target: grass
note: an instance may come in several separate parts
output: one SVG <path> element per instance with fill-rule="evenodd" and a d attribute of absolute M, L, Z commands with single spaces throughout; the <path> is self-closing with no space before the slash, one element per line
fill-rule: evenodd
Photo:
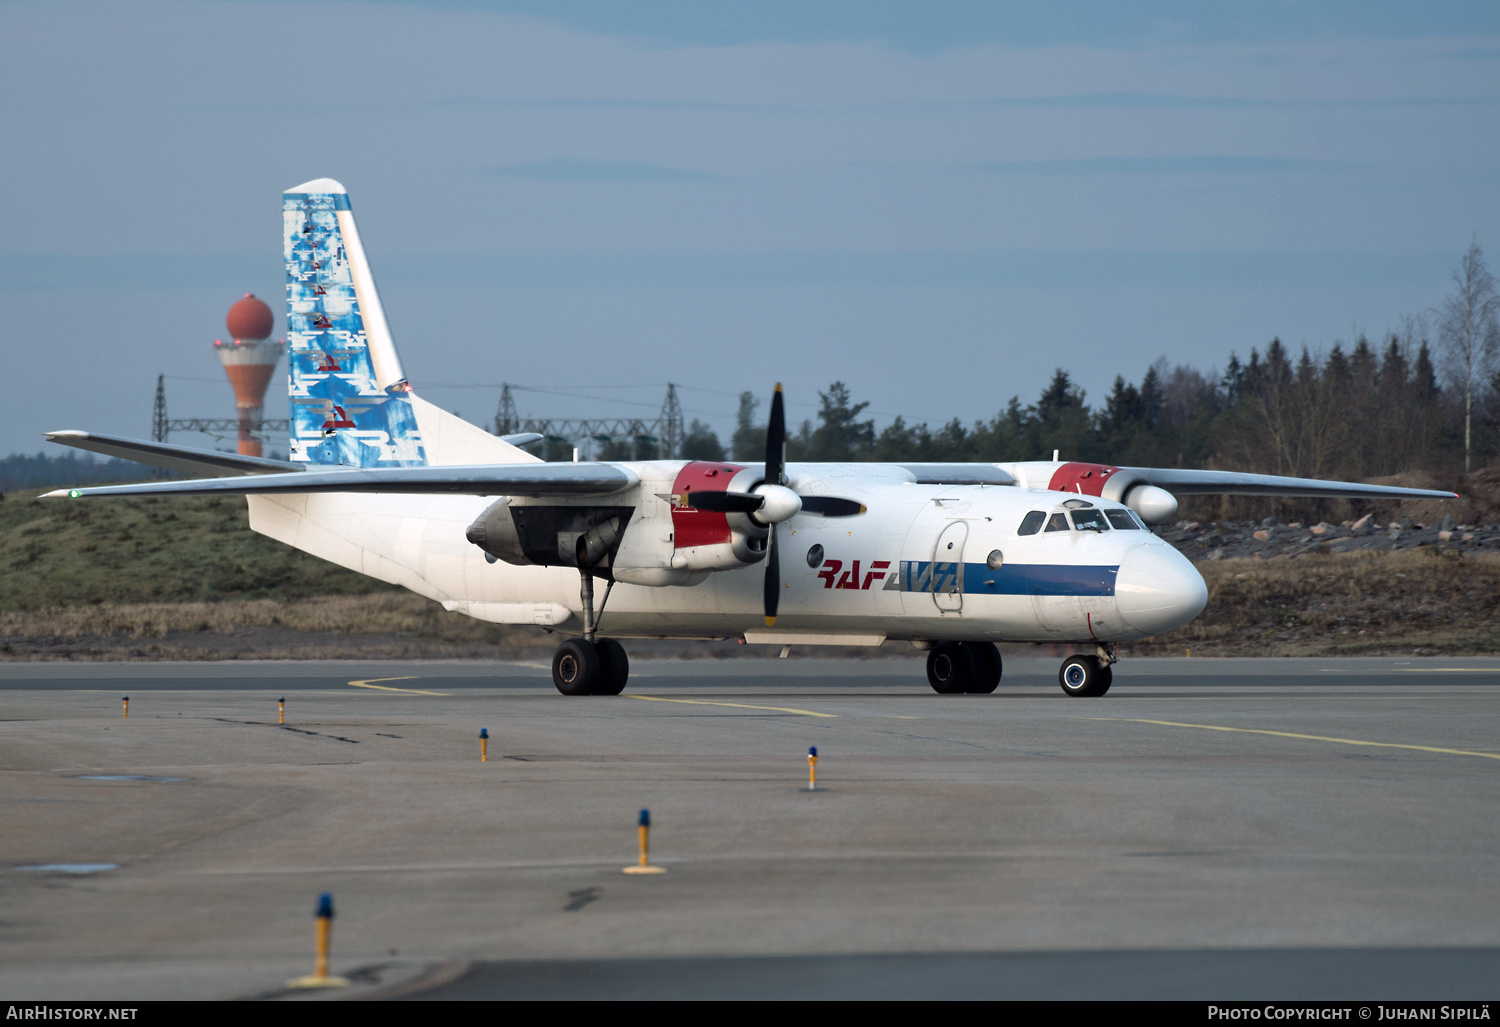
<path fill-rule="evenodd" d="M 1130 646 L 1139 655 L 1179 655 L 1190 647 L 1194 656 L 1251 656 L 1424 654 L 1472 655 L 1500 653 L 1500 554 L 1460 555 L 1456 549 L 1426 548 L 1400 552 L 1308 555 L 1292 559 L 1240 559 L 1198 563 L 1209 590 L 1208 606 L 1199 618 L 1182 629 Z"/>
<path fill-rule="evenodd" d="M 39 490 L 7 494 L 0 502 L 0 612 L 40 611 L 87 605 L 215 602 L 226 598 L 288 601 L 326 595 L 366 595 L 394 590 L 391 586 L 295 550 L 249 530 L 245 502 L 237 497 L 154 497 L 83 500 L 38 500 Z"/>

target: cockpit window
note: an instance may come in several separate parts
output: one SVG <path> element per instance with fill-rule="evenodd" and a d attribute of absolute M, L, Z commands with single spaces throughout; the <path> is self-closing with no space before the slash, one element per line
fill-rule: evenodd
<path fill-rule="evenodd" d="M 1023 519 L 1018 529 L 1018 535 L 1028 535 L 1037 533 L 1046 519 L 1046 514 L 1042 511 L 1030 511 Z"/>
<path fill-rule="evenodd" d="M 1079 530 L 1105 531 L 1108 527 L 1101 511 L 1096 509 L 1074 509 L 1071 514 L 1074 525 Z"/>
<path fill-rule="evenodd" d="M 1061 513 L 1055 513 L 1050 516 L 1047 522 L 1045 530 L 1048 532 L 1071 530 L 1069 524 L 1065 515 Z"/>
<path fill-rule="evenodd" d="M 1126 509 L 1106 509 L 1104 513 L 1112 527 L 1118 530 L 1139 530 L 1139 526 L 1134 521 Z"/>

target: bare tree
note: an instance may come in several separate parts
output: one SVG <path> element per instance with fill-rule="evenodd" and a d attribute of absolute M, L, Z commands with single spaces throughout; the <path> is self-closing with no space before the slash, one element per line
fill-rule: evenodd
<path fill-rule="evenodd" d="M 1462 390 L 1464 406 L 1464 472 L 1471 471 L 1472 413 L 1476 389 L 1483 386 L 1486 370 L 1495 353 L 1500 335 L 1496 317 L 1500 310 L 1500 296 L 1496 292 L 1494 280 L 1484 262 L 1482 250 L 1476 238 L 1452 274 L 1455 289 L 1438 311 L 1440 344 L 1448 378 Z"/>

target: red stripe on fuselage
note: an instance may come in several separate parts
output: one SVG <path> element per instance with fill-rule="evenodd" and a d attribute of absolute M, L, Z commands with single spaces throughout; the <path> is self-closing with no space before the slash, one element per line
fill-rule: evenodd
<path fill-rule="evenodd" d="M 684 505 L 686 498 L 696 491 L 726 492 L 729 481 L 744 468 L 740 465 L 695 461 L 684 466 L 674 481 L 672 492 L 674 497 L 672 514 L 674 531 L 674 547 L 678 549 L 726 543 L 732 541 L 726 513 L 698 510 Z"/>

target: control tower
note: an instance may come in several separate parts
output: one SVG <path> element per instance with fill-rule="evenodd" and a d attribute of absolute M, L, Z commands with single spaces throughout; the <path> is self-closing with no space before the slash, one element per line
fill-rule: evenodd
<path fill-rule="evenodd" d="M 230 308 L 226 320 L 230 340 L 215 340 L 215 347 L 235 393 L 238 418 L 238 452 L 243 455 L 263 456 L 259 434 L 262 425 L 264 398 L 270 380 L 284 350 L 284 341 L 273 341 L 269 338 L 274 327 L 274 316 L 269 306 L 248 292 Z"/>

